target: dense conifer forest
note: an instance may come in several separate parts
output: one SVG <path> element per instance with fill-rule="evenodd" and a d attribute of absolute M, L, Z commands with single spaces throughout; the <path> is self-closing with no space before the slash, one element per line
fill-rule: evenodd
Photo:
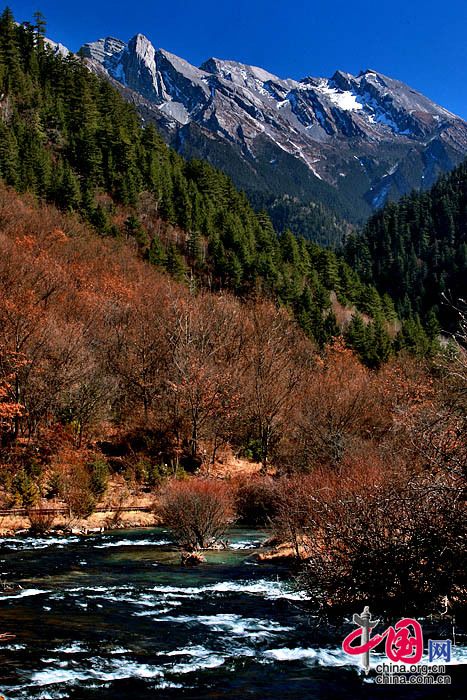
<path fill-rule="evenodd" d="M 451 173 L 440 178 L 430 191 L 421 193 L 414 192 L 397 203 L 390 203 L 369 220 L 362 234 L 349 236 L 346 247 L 346 259 L 366 283 L 376 285 L 379 290 L 388 293 L 395 300 L 398 313 L 402 318 L 421 319 L 430 334 L 434 334 L 440 329 L 453 332 L 456 328 L 458 320 L 456 309 L 460 298 L 465 299 L 467 290 L 467 164 L 464 163 Z"/>

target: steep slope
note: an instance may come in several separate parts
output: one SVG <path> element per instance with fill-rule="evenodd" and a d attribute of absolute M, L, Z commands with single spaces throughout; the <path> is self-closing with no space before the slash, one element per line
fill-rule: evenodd
<path fill-rule="evenodd" d="M 301 80 L 282 79 L 260 68 L 235 62 L 211 58 L 198 68 L 162 49 L 155 49 L 147 38 L 138 33 L 128 44 L 109 38 L 86 44 L 80 51 L 92 69 L 108 77 L 124 88 L 125 96 L 136 103 L 143 118 L 156 120 L 168 141 L 187 156 L 202 156 L 223 169 L 260 202 L 276 203 L 286 196 L 308 205 L 311 199 L 320 202 L 348 220 L 361 221 L 371 210 L 416 188 L 429 188 L 439 175 L 459 164 L 467 152 L 467 126 L 464 121 L 401 82 L 369 69 L 356 76 L 337 71 L 331 79 L 307 77 Z"/>
<path fill-rule="evenodd" d="M 455 308 L 467 294 L 467 166 L 465 162 L 451 173 L 441 178 L 428 193 L 412 193 L 397 204 L 391 203 L 369 220 L 361 236 L 351 236 L 347 242 L 346 253 L 347 259 L 366 281 L 391 294 L 396 299 L 399 312 L 406 318 L 411 314 L 418 314 L 435 328 L 438 320 L 444 330 L 454 330 L 458 321 L 458 315 Z"/>

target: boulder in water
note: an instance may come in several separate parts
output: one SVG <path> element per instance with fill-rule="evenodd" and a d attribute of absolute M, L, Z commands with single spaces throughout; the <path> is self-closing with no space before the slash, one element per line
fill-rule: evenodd
<path fill-rule="evenodd" d="M 205 556 L 199 552 L 182 552 L 181 557 L 181 562 L 183 566 L 196 566 L 206 562 Z"/>

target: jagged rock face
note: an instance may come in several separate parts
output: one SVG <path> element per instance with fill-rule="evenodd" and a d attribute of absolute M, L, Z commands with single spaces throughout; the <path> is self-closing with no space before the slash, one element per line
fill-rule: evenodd
<path fill-rule="evenodd" d="M 52 50 L 54 54 L 61 56 L 64 58 L 68 57 L 71 53 L 67 47 L 60 43 L 55 42 L 51 40 L 46 37 L 44 40 L 47 46 Z"/>
<path fill-rule="evenodd" d="M 170 113 L 169 103 L 177 103 L 190 111 L 196 108 L 200 101 L 204 102 L 209 99 L 210 90 L 204 81 L 204 72 L 192 66 L 183 60 L 163 50 L 156 50 L 145 36 L 138 34 L 127 45 L 117 39 L 109 38 L 86 44 L 81 50 L 82 55 L 102 65 L 109 75 L 123 85 L 133 90 Z M 186 123 L 185 116 L 178 120 L 180 110 L 173 109 L 175 122 Z M 180 111 L 185 115 L 185 108 Z"/>
<path fill-rule="evenodd" d="M 206 157 L 232 175 L 239 183 L 238 159 L 260 183 L 253 186 L 278 192 L 280 180 L 290 196 L 306 196 L 318 187 L 328 197 L 340 198 L 349 202 L 360 200 L 361 210 L 379 207 L 390 197 L 397 197 L 415 187 L 429 187 L 440 173 L 453 167 L 467 155 L 467 126 L 465 122 L 401 82 L 369 69 L 356 76 L 337 71 L 331 79 L 308 77 L 301 80 L 282 79 L 260 68 L 235 62 L 211 58 L 198 68 L 164 50 L 154 48 L 147 38 L 138 33 L 127 45 L 112 37 L 84 45 L 82 51 L 92 69 L 105 74 L 123 88 L 123 94 L 136 103 L 145 119 L 153 118 L 161 125 L 169 141 L 185 154 Z"/>
<path fill-rule="evenodd" d="M 126 44 L 120 40 L 112 37 L 108 37 L 82 46 L 80 51 L 82 55 L 90 59 L 92 59 L 104 65 L 109 66 L 112 59 L 126 48 Z"/>

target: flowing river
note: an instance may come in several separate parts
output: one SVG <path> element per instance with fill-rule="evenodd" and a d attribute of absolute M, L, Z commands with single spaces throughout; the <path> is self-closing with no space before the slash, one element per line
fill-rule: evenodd
<path fill-rule="evenodd" d="M 295 590 L 285 568 L 270 564 L 258 564 L 251 555 L 266 536 L 264 532 L 237 530 L 230 532 L 231 550 L 208 553 L 208 563 L 195 568 L 182 568 L 166 531 L 158 529 L 140 531 L 120 531 L 85 537 L 4 538 L 0 540 L 0 567 L 3 577 L 21 584 L 21 590 L 0 594 L 0 632 L 12 632 L 16 638 L 0 643 L 0 693 L 9 699 L 145 700 L 151 698 L 228 699 L 310 699 L 399 697 L 401 690 L 375 684 L 374 677 L 366 678 L 360 669 L 359 660 L 341 652 L 342 630 L 331 630 L 312 614 L 303 594 Z M 404 697 L 417 698 L 428 697 L 461 698 L 461 676 L 467 667 L 465 649 L 456 650 L 458 664 L 448 667 L 454 683 L 448 688 L 404 688 Z"/>

